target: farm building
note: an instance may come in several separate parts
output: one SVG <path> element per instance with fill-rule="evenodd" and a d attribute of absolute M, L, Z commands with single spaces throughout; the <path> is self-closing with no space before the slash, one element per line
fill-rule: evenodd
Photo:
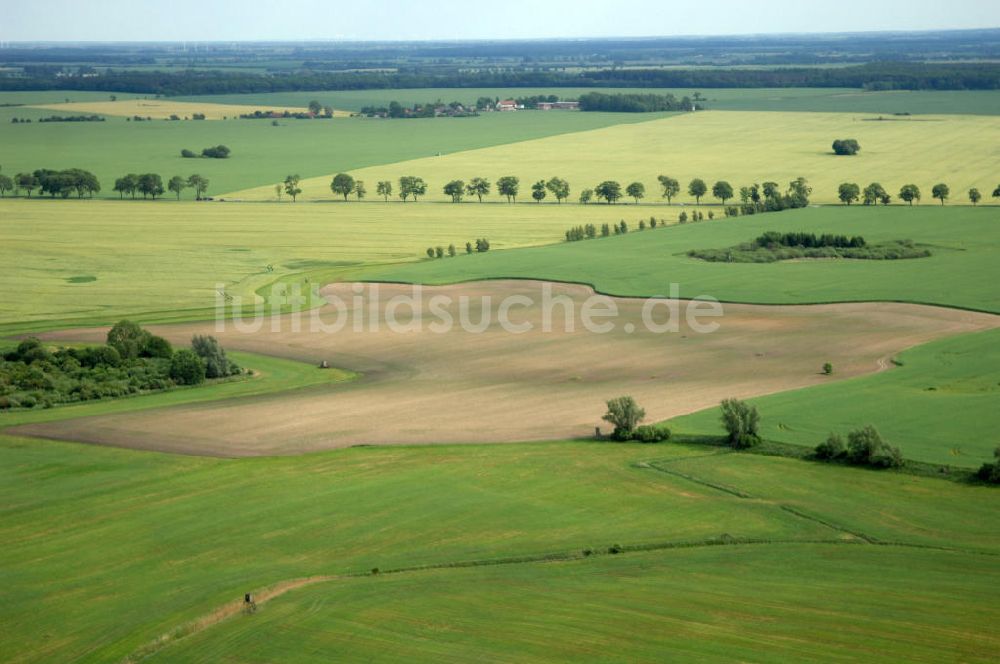
<path fill-rule="evenodd" d="M 516 101 L 512 100 L 504 100 L 496 103 L 496 110 L 501 111 L 514 111 L 519 109 L 523 109 L 523 105 L 519 106 Z"/>

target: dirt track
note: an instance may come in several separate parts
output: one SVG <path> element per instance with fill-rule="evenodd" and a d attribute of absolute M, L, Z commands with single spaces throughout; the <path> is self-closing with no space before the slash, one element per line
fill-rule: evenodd
<path fill-rule="evenodd" d="M 917 305 L 874 303 L 780 307 L 726 304 L 715 333 L 698 335 L 683 321 L 678 332 L 659 334 L 645 330 L 639 320 L 643 300 L 613 298 L 620 312 L 613 333 L 595 334 L 585 330 L 542 332 L 539 281 L 497 281 L 423 289 L 425 318 L 429 297 L 439 295 L 501 298 L 513 294 L 531 297 L 537 305 L 513 310 L 513 322 L 532 322 L 536 329 L 515 335 L 502 330 L 495 321 L 480 335 L 458 329 L 441 334 L 426 330 L 401 334 L 387 330 L 356 332 L 349 326 L 335 334 L 291 330 L 286 318 L 280 331 L 263 330 L 250 334 L 233 330 L 215 332 L 211 323 L 150 328 L 178 344 L 186 344 L 193 333 L 214 334 L 229 348 L 335 365 L 363 373 L 357 382 L 276 395 L 23 426 L 18 432 L 77 441 L 186 453 L 227 456 L 290 454 L 368 443 L 501 442 L 589 436 L 601 422 L 605 399 L 631 393 L 647 411 L 649 420 L 659 420 L 716 405 L 722 398 L 761 395 L 878 371 L 894 353 L 931 339 L 1000 325 L 999 316 Z M 553 285 L 553 295 L 566 295 L 578 306 L 593 292 L 584 286 Z M 48 339 L 101 340 L 106 330 L 79 330 L 49 334 Z M 323 291 L 351 303 L 351 285 L 334 283 Z M 381 300 L 411 292 L 407 286 L 381 285 Z M 820 375 L 820 368 L 827 360 L 835 365 L 835 378 Z M 336 312 L 325 306 L 321 316 L 329 323 Z M 623 329 L 626 320 L 638 326 L 632 334 Z M 469 317 L 477 322 L 481 312 L 474 308 Z"/>

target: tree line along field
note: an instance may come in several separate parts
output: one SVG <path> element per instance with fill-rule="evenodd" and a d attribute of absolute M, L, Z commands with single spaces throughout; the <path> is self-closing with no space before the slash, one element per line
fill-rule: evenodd
<path fill-rule="evenodd" d="M 228 104 L 251 104 L 304 106 L 314 97 L 337 108 L 353 111 L 369 106 L 384 106 L 393 100 L 408 105 L 435 101 L 473 103 L 479 96 L 503 99 L 554 94 L 563 99 L 572 99 L 587 92 L 655 94 L 671 94 L 679 99 L 699 93 L 705 98 L 704 104 L 711 110 L 756 111 L 938 114 L 1000 115 L 1000 93 L 993 91 L 864 91 L 852 88 L 721 88 L 692 89 L 680 88 L 530 88 L 437 88 L 296 92 L 185 96 L 176 97 L 182 101 Z"/>
<path fill-rule="evenodd" d="M 686 193 L 687 182 L 698 177 L 710 184 L 724 179 L 736 187 L 771 180 L 784 184 L 801 175 L 810 181 L 813 203 L 838 203 L 838 186 L 845 181 L 858 183 L 862 188 L 872 181 L 881 182 L 897 201 L 900 187 L 911 182 L 922 188 L 925 203 L 934 202 L 929 195 L 932 185 L 944 181 L 951 187 L 953 204 L 968 203 L 966 192 L 973 186 L 988 194 L 996 188 L 993 144 L 1000 139 L 1000 118 L 989 116 L 934 116 L 903 118 L 842 114 L 701 111 L 633 124 L 610 127 L 352 171 L 351 175 L 368 183 L 411 175 L 422 177 L 429 185 L 426 200 L 450 200 L 441 189 L 450 180 L 515 175 L 521 180 L 520 201 L 530 201 L 530 184 L 557 175 L 571 184 L 570 201 L 576 201 L 580 191 L 609 179 L 625 184 L 634 181 L 645 184 L 646 204 L 662 202 L 656 177 L 664 173 L 682 182 L 682 193 L 673 201 L 691 205 L 696 199 Z M 334 198 L 330 190 L 330 175 L 302 180 L 300 200 L 324 200 Z M 830 145 L 837 138 L 854 138 L 861 144 L 861 152 L 854 156 L 834 156 Z M 249 200 L 277 200 L 272 185 L 231 193 L 232 197 Z M 712 201 L 710 192 L 702 202 Z"/>
<path fill-rule="evenodd" d="M 996 606 L 980 593 L 990 587 L 1000 540 L 988 525 L 998 505 L 995 491 L 934 480 L 747 455 L 707 455 L 704 447 L 559 443 L 493 447 L 357 448 L 307 457 L 228 460 L 151 454 L 0 436 L 5 459 L 0 492 L 9 513 L 0 526 L 6 544 L 0 554 L 6 574 L 0 655 L 26 662 L 76 658 L 93 661 L 119 660 L 131 654 L 157 654 L 165 661 L 185 661 L 200 650 L 243 660 L 299 638 L 316 651 L 351 660 L 405 648 L 405 637 L 420 659 L 459 659 L 473 650 L 538 658 L 536 634 L 568 657 L 596 649 L 632 658 L 664 651 L 704 657 L 790 656 L 798 651 L 794 639 L 819 640 L 858 656 L 960 649 L 966 659 L 985 662 L 997 646 L 992 632 L 977 627 L 996 620 Z M 247 591 L 307 578 L 344 574 L 363 575 L 317 583 L 270 601 L 253 618 L 222 610 Z M 460 634 L 441 630 L 453 617 L 476 585 L 494 589 L 495 599 Z M 504 592 L 543 584 L 589 599 L 554 610 L 536 592 Z M 512 632 L 499 643 L 481 630 L 515 612 L 529 622 L 519 638 Z M 808 605 L 836 627 L 807 639 L 808 615 L 794 618 L 808 595 Z M 205 615 L 224 620 L 158 651 L 154 640 L 188 633 L 187 625 Z M 344 610 L 363 617 L 367 629 L 315 629 L 308 614 L 329 625 L 342 625 Z M 522 565 L 451 568 L 454 563 L 524 558 Z M 694 614 L 676 614 L 661 593 L 694 601 Z M 430 565 L 437 571 L 388 574 L 395 569 Z M 311 661 L 307 651 L 288 650 L 288 661 Z M 660 625 L 635 639 L 636 622 Z M 710 483 L 738 489 L 747 499 L 710 487 Z M 553 554 L 575 562 L 531 562 Z M 748 611 L 765 618 L 764 624 L 739 618 Z M 396 639 L 381 630 L 397 618 Z"/>

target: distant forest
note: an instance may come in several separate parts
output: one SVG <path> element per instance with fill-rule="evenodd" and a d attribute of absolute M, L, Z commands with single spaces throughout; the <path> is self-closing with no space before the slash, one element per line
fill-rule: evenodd
<path fill-rule="evenodd" d="M 262 74 L 231 71 L 204 71 L 196 70 L 173 72 L 128 70 L 122 71 L 107 70 L 100 74 L 81 76 L 42 73 L 0 77 L 0 91 L 24 91 L 53 89 L 171 95 L 227 94 L 323 90 L 352 90 L 414 88 L 607 87 L 660 88 L 724 88 L 843 87 L 876 90 L 1000 90 L 1000 64 L 988 63 L 933 64 L 925 63 L 872 63 L 838 68 L 726 69 L 612 69 L 574 73 L 552 72 L 459 72 L 451 73 L 293 72 L 278 74 Z"/>

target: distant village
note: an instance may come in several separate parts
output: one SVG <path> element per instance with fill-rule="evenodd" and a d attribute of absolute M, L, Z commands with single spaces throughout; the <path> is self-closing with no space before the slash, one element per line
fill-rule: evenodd
<path fill-rule="evenodd" d="M 475 104 L 465 104 L 455 101 L 446 104 L 440 101 L 430 104 L 416 104 L 412 106 L 406 106 L 394 101 L 384 107 L 371 106 L 363 108 L 354 115 L 377 118 L 416 118 L 439 117 L 464 117 L 477 116 L 481 113 L 500 112 L 513 112 L 527 110 L 554 111 L 580 111 L 580 102 L 575 100 L 561 100 L 553 95 L 507 99 L 480 97 Z"/>

